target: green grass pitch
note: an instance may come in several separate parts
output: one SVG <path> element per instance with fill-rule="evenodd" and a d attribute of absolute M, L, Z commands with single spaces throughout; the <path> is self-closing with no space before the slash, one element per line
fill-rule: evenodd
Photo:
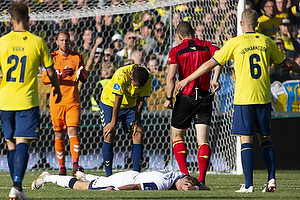
<path fill-rule="evenodd" d="M 235 193 L 234 191 L 239 189 L 240 184 L 244 183 L 243 175 L 221 174 L 208 174 L 206 179 L 207 185 L 212 190 L 208 191 L 130 191 L 112 191 L 108 192 L 104 191 L 81 191 L 64 188 L 57 186 L 51 183 L 47 183 L 44 187 L 39 190 L 32 191 L 30 188 L 31 182 L 38 177 L 41 172 L 27 171 L 23 183 L 23 185 L 26 196 L 32 200 L 43 199 L 45 200 L 50 199 L 61 200 L 68 199 L 73 200 L 88 199 L 92 200 L 103 199 L 110 200 L 121 199 L 156 200 L 160 199 L 169 200 L 181 199 L 179 200 L 214 199 L 230 200 L 249 199 L 279 199 L 283 200 L 296 199 L 300 199 L 300 170 L 276 170 L 277 188 L 274 193 L 263 193 L 261 192 L 267 180 L 267 172 L 263 170 L 254 170 L 254 187 L 255 191 L 254 193 L 242 194 Z M 0 172 L 0 200 L 8 199 L 8 195 L 12 184 L 10 176 L 8 172 Z M 97 175 L 104 175 L 104 172 L 88 171 L 85 173 L 89 173 Z M 52 174 L 57 174 L 59 171 L 48 171 Z M 197 178 L 197 174 L 190 174 L 193 175 Z"/>

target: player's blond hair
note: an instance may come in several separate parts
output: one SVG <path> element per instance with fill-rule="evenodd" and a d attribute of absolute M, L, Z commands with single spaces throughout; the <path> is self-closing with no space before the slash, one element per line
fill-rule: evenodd
<path fill-rule="evenodd" d="M 241 20 L 242 20 L 244 26 L 247 26 L 251 28 L 255 29 L 256 25 L 257 27 L 258 16 L 257 12 L 255 10 L 251 9 L 247 9 L 243 11 L 242 14 Z"/>

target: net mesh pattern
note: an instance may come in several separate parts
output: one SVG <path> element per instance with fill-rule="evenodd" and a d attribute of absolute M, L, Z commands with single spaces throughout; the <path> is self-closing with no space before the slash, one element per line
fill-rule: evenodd
<path fill-rule="evenodd" d="M 56 50 L 55 36 L 59 30 L 68 30 L 71 35 L 71 49 L 81 52 L 87 63 L 92 48 L 100 36 L 103 40 L 98 49 L 103 63 L 106 48 L 111 48 L 112 50 L 109 60 L 117 68 L 131 60 L 124 56 L 118 59 L 117 52 L 112 40 L 114 35 L 119 34 L 124 46 L 126 39 L 126 33 L 133 32 L 148 36 L 149 40 L 144 37 L 136 38 L 135 45 L 143 48 L 142 62 L 146 67 L 153 56 L 158 66 L 158 72 L 153 73 L 154 78 L 151 95 L 147 100 L 141 119 L 145 129 L 144 146 L 144 158 L 142 170 L 151 169 L 162 169 L 171 168 L 178 169 L 172 150 L 172 143 L 170 137 L 170 121 L 171 111 L 165 109 L 163 105 L 166 95 L 165 81 L 167 70 L 168 51 L 176 44 L 174 35 L 176 26 L 181 20 L 189 21 L 195 29 L 195 33 L 198 38 L 213 41 L 221 47 L 227 40 L 236 35 L 236 11 L 237 1 L 223 0 L 218 1 L 168 0 L 132 1 L 110 0 L 34 0 L 27 1 L 30 9 L 30 24 L 29 31 L 43 38 L 46 42 L 51 52 Z M 230 137 L 234 80 L 232 63 L 227 63 L 220 78 L 222 89 L 215 94 L 214 108 L 209 139 L 212 152 L 209 171 L 222 172 L 235 171 L 235 137 Z M 80 131 L 81 153 L 79 164 L 85 168 L 103 170 L 102 145 L 103 139 L 99 113 L 91 110 L 91 97 L 98 81 L 102 79 L 100 69 L 94 64 L 88 72 L 89 77 L 87 83 L 80 85 L 80 92 L 82 111 L 82 115 Z M 31 143 L 28 169 L 35 168 L 59 168 L 54 149 L 54 138 L 48 104 L 50 87 L 43 85 L 39 74 L 39 87 L 41 118 L 40 140 Z M 132 148 L 132 141 L 130 135 L 124 133 L 120 121 L 117 126 L 117 131 L 114 148 L 114 157 L 113 170 L 128 170 L 132 168 L 131 154 Z M 186 132 L 185 140 L 188 151 L 188 167 L 190 171 L 198 171 L 197 156 L 198 149 L 194 123 Z M 11 1 L 0 1 L 0 37 L 12 30 L 9 20 L 8 8 Z M 7 153 L 4 136 L 1 131 L 0 144 L 0 163 L 1 169 L 8 169 L 5 157 Z M 66 140 L 66 167 L 72 168 L 72 161 L 69 149 L 69 140 Z M 112 16 L 111 24 L 104 26 L 106 22 L 106 16 Z M 163 31 L 163 40 L 159 41 L 155 36 Z M 85 30 L 90 30 L 90 38 L 86 39 Z M 90 50 L 83 50 L 86 41 L 89 45 Z M 143 27 L 147 28 L 148 34 L 142 32 Z M 156 26 L 157 22 L 162 22 L 161 26 Z"/>

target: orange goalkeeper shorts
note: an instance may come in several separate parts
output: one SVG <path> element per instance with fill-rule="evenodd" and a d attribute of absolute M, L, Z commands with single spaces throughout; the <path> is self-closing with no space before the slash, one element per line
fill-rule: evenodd
<path fill-rule="evenodd" d="M 80 105 L 75 104 L 77 105 L 52 105 L 50 108 L 50 113 L 53 126 L 53 130 L 56 132 L 67 129 L 67 127 L 78 127 L 80 126 L 81 114 L 81 109 Z"/>

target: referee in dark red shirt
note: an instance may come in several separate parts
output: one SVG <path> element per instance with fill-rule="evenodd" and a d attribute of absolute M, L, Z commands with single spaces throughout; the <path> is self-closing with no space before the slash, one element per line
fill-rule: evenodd
<path fill-rule="evenodd" d="M 186 162 L 187 154 L 187 149 L 183 139 L 185 134 L 186 129 L 190 127 L 192 118 L 194 121 L 197 135 L 198 149 L 198 153 L 197 155 L 199 167 L 199 176 L 198 180 L 203 184 L 205 184 L 205 176 L 209 164 L 211 152 L 208 140 L 212 111 L 212 106 L 213 94 L 216 91 L 220 89 L 220 85 L 218 79 L 222 68 L 219 66 L 215 68 L 214 76 L 212 81 L 213 93 L 210 95 L 210 80 L 211 74 L 208 73 L 189 83 L 181 92 L 176 95 L 176 101 L 173 108 L 173 95 L 175 84 L 177 71 L 179 75 L 179 81 L 187 77 L 195 71 L 204 63 L 210 59 L 219 49 L 217 45 L 209 41 L 204 41 L 194 37 L 194 30 L 188 22 L 180 22 L 176 30 L 177 37 L 181 43 L 177 46 L 171 49 L 169 55 L 169 64 L 166 84 L 167 94 L 166 100 L 164 104 L 167 108 L 172 109 L 171 129 L 172 129 L 171 137 L 173 144 L 174 153 L 181 172 L 189 175 Z"/>

